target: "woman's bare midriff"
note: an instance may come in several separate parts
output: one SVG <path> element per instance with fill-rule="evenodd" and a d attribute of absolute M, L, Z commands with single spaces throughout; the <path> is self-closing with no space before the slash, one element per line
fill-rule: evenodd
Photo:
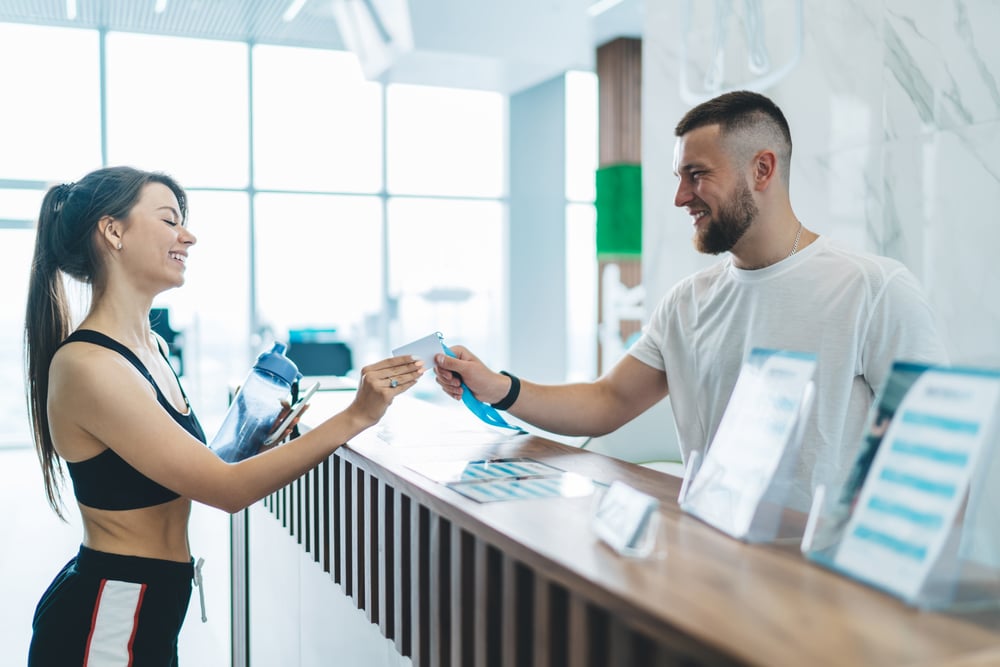
<path fill-rule="evenodd" d="M 89 548 L 103 552 L 182 562 L 189 562 L 191 558 L 187 532 L 191 501 L 185 498 L 180 498 L 162 504 L 145 508 L 119 511 L 105 510 L 79 505 L 83 521 L 84 533 L 83 545 Z"/>

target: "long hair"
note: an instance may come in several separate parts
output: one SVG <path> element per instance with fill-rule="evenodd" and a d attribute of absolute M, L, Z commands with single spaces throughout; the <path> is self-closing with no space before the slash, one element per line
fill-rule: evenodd
<path fill-rule="evenodd" d="M 47 401 L 50 365 L 57 348 L 70 332 L 70 310 L 63 283 L 63 274 L 99 289 L 106 277 L 95 234 L 98 221 L 106 216 L 125 220 L 148 183 L 160 183 L 170 188 L 177 198 L 182 219 L 187 215 L 186 194 L 174 180 L 163 174 L 138 170 L 130 167 L 110 167 L 91 172 L 77 183 L 56 185 L 49 189 L 43 200 L 37 225 L 35 246 L 29 282 L 25 323 L 25 364 L 28 410 L 31 422 L 33 440 L 42 470 L 47 500 L 58 516 L 63 519 L 59 485 L 64 478 L 63 468 L 53 445 L 49 426 Z"/>

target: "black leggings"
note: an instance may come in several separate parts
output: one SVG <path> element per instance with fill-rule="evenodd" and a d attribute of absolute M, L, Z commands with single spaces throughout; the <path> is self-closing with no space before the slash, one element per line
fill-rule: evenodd
<path fill-rule="evenodd" d="M 192 588 L 193 564 L 105 553 L 81 546 L 79 554 L 68 562 L 44 593 L 35 611 L 28 661 L 28 667 L 74 666 L 86 664 L 90 667 L 131 666 L 172 667 L 177 665 L 177 638 L 187 610 Z"/>

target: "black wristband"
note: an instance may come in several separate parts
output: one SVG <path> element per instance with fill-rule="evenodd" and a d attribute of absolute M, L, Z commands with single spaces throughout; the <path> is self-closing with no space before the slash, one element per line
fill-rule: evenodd
<path fill-rule="evenodd" d="M 508 376 L 511 380 L 511 385 L 509 391 L 500 401 L 491 404 L 491 407 L 500 410 L 507 410 L 514 404 L 518 397 L 520 389 L 520 382 L 519 378 L 506 371 L 500 371 L 501 374 Z"/>

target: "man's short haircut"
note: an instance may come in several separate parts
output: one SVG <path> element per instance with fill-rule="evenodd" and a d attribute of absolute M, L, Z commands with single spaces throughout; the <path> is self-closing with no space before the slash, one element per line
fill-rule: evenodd
<path fill-rule="evenodd" d="M 788 187 L 792 144 L 790 131 L 786 118 L 778 106 L 766 96 L 748 91 L 736 91 L 723 94 L 700 104 L 688 111 L 675 128 L 675 135 L 679 137 L 704 126 L 719 125 L 721 134 L 726 144 L 726 149 L 737 165 L 742 165 L 760 150 L 767 149 L 775 150 L 783 183 Z"/>

